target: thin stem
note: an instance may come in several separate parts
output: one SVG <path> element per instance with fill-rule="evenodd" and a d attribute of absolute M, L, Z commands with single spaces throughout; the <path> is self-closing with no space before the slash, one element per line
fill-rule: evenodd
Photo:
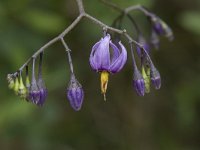
<path fill-rule="evenodd" d="M 66 51 L 68 55 L 68 59 L 70 67 L 71 74 L 74 74 L 73 70 L 73 66 L 72 59 L 70 53 L 71 50 L 69 48 L 63 38 L 61 38 L 61 41 L 66 50 Z"/>
<path fill-rule="evenodd" d="M 80 14 L 85 13 L 84 6 L 82 0 L 76 0 L 78 6 L 79 12 Z"/>
<path fill-rule="evenodd" d="M 83 16 L 84 15 L 79 15 L 72 23 L 72 24 L 65 29 L 62 33 L 47 43 L 43 46 L 37 51 L 31 56 L 33 57 L 31 57 L 20 67 L 19 71 L 21 71 L 25 68 L 24 67 L 28 65 L 33 58 L 35 58 L 42 52 L 47 48 L 59 40 L 71 31 L 81 20 Z"/>
<path fill-rule="evenodd" d="M 138 10 L 142 12 L 147 16 L 152 16 L 152 13 L 150 12 L 144 7 L 140 5 L 133 5 L 135 6 L 131 6 L 125 9 L 124 11 L 127 15 L 130 11 L 137 10 Z"/>
<path fill-rule="evenodd" d="M 132 61 L 134 69 L 137 69 L 137 67 L 134 55 L 133 48 L 133 44 L 131 42 L 130 45 L 131 53 Z"/>
<path fill-rule="evenodd" d="M 134 26 L 136 30 L 138 36 L 141 32 L 138 25 L 137 24 L 131 15 L 127 14 L 127 16 Z"/>
<path fill-rule="evenodd" d="M 86 13 L 85 13 L 83 5 L 82 0 L 76 0 L 76 2 L 77 2 L 80 14 L 79 15 L 63 32 L 53 39 L 51 40 L 43 46 L 37 51 L 22 65 L 18 71 L 22 71 L 26 65 L 27 66 L 30 62 L 31 60 L 35 60 L 36 57 L 47 48 L 59 40 L 62 40 L 65 35 L 69 33 L 81 20 L 84 17 L 101 27 L 106 30 L 110 30 L 111 31 L 125 36 L 125 38 L 130 42 L 128 43 L 133 43 L 135 44 L 144 50 L 148 57 L 150 58 L 148 54 L 141 44 L 131 38 L 131 36 L 125 31 L 127 30 L 120 30 L 109 26 L 105 24 L 99 20 L 90 15 Z M 73 72 L 73 68 L 74 67 L 70 66 L 72 72 Z M 70 57 L 71 58 L 69 53 L 68 52 L 68 57 Z M 17 75 L 17 72 L 13 74 L 16 75 Z M 134 8 L 132 8 L 127 9 L 130 10 Z M 117 7 L 116 5 L 115 8 Z M 140 8 L 139 6 L 138 8 Z"/>
<path fill-rule="evenodd" d="M 42 68 L 43 54 L 45 52 L 41 52 L 40 55 L 39 64 L 38 75 L 38 79 L 42 79 Z"/>
<path fill-rule="evenodd" d="M 107 5 L 119 11 L 124 12 L 124 10 L 119 7 L 115 4 L 106 0 L 99 0 L 102 2 L 106 5 Z"/>
<path fill-rule="evenodd" d="M 35 75 L 35 58 L 33 58 L 32 61 L 32 83 L 36 82 Z"/>
<path fill-rule="evenodd" d="M 26 67 L 26 77 L 28 77 L 28 64 Z"/>
<path fill-rule="evenodd" d="M 109 26 L 105 24 L 99 20 L 88 14 L 85 14 L 85 17 L 94 23 L 101 27 L 111 31 L 115 32 L 119 34 L 122 34 L 127 31 L 123 30 L 120 30 Z"/>
<path fill-rule="evenodd" d="M 137 33 L 137 34 L 141 33 L 139 28 L 132 16 L 129 14 L 129 12 L 135 9 L 141 10 L 143 12 L 148 16 L 152 15 L 151 14 L 147 9 L 140 5 L 132 6 L 125 9 L 125 10 L 121 8 L 115 4 L 111 2 L 109 2 L 105 0 L 99 0 L 102 2 L 106 5 L 107 5 L 120 12 L 121 12 L 121 15 L 119 15 L 119 17 L 117 17 L 118 20 L 119 18 L 121 16 L 124 15 L 122 16 L 126 15 L 133 24 L 135 26 Z"/>

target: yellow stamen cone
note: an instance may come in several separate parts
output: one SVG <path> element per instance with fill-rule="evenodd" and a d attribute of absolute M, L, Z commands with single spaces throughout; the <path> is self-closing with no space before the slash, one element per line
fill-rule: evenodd
<path fill-rule="evenodd" d="M 106 101 L 106 94 L 105 96 L 106 92 L 109 78 L 109 73 L 106 71 L 102 71 L 101 74 L 101 80 L 100 78 L 101 82 L 101 91 L 104 96 L 104 100 Z"/>

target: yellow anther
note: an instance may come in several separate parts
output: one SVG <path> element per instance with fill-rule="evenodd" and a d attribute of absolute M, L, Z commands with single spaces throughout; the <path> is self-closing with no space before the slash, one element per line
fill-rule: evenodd
<path fill-rule="evenodd" d="M 108 81 L 109 77 L 109 73 L 106 71 L 102 71 L 101 74 L 101 91 L 104 96 L 104 100 L 106 101 L 106 96 L 105 95 L 107 88 Z"/>

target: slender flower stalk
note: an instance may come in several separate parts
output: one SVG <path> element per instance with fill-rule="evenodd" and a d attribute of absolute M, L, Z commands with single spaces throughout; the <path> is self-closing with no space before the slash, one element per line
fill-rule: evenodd
<path fill-rule="evenodd" d="M 79 83 L 74 74 L 72 59 L 70 54 L 70 50 L 63 38 L 61 38 L 61 41 L 66 50 L 68 56 L 68 60 L 70 68 L 70 81 L 68 85 L 67 92 L 66 90 L 67 99 L 68 99 L 71 106 L 75 111 L 79 111 L 81 109 L 84 98 L 84 92 L 81 84 Z"/>
<path fill-rule="evenodd" d="M 40 91 L 37 85 L 36 79 L 35 76 L 35 58 L 33 58 L 32 62 L 33 60 L 32 69 L 32 79 L 30 88 L 29 93 L 29 97 L 32 103 L 33 102 L 34 104 L 38 104 L 38 103 L 40 99 Z"/>
<path fill-rule="evenodd" d="M 47 97 L 47 92 L 48 94 L 47 89 L 44 82 L 42 78 L 42 65 L 43 57 L 43 53 L 44 52 L 40 53 L 39 65 L 38 76 L 37 86 L 38 86 L 40 92 L 40 96 L 39 100 L 37 104 L 39 106 L 43 106 L 44 103 Z"/>
<path fill-rule="evenodd" d="M 138 95 L 140 96 L 144 96 L 145 92 L 145 83 L 143 78 L 140 72 L 137 67 L 134 55 L 132 43 L 130 43 L 131 54 L 133 66 L 133 72 L 134 70 L 133 77 L 133 87 Z"/>
<path fill-rule="evenodd" d="M 29 94 L 30 90 L 30 85 L 31 87 L 29 76 L 29 70 L 27 65 L 26 67 L 26 68 L 25 72 L 26 70 L 25 74 L 26 72 L 25 82 L 26 91 L 27 91 L 26 97 L 26 101 L 29 102 L 30 98 L 29 99 L 30 92 Z"/>

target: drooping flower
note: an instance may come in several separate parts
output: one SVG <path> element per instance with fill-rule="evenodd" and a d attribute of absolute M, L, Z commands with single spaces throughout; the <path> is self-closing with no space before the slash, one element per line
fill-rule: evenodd
<path fill-rule="evenodd" d="M 25 86 L 24 85 L 21 72 L 20 73 L 19 79 L 20 79 L 19 83 L 18 94 L 20 97 L 20 98 L 25 99 L 27 95 L 27 91 Z"/>
<path fill-rule="evenodd" d="M 19 83 L 18 74 L 15 79 L 14 90 L 15 94 L 18 95 L 19 85 Z"/>
<path fill-rule="evenodd" d="M 92 68 L 94 70 L 101 73 L 101 90 L 105 97 L 106 89 L 107 91 L 108 78 L 110 73 L 114 74 L 118 72 L 122 69 L 125 64 L 127 60 L 127 52 L 125 48 L 121 42 L 118 43 L 119 46 L 116 46 L 111 40 L 111 38 L 109 34 L 107 34 L 107 35 L 94 45 L 91 52 L 89 61 Z"/>
<path fill-rule="evenodd" d="M 9 89 L 14 89 L 15 83 L 14 78 L 12 74 L 8 74 L 7 77 L 8 85 Z"/>
<path fill-rule="evenodd" d="M 153 29 L 156 33 L 157 34 L 162 36 L 162 35 L 166 37 L 170 40 L 173 40 L 174 38 L 173 33 L 170 27 L 161 19 L 157 16 L 152 14 L 153 15 L 149 16 L 153 27 Z"/>
<path fill-rule="evenodd" d="M 67 89 L 67 97 L 71 106 L 75 111 L 79 111 L 81 108 L 83 102 L 84 96 L 84 94 L 83 89 L 81 85 L 75 77 L 74 74 L 71 74 L 71 78 Z"/>
<path fill-rule="evenodd" d="M 29 91 L 29 96 L 28 97 L 32 103 L 37 104 L 40 99 L 40 91 L 37 85 L 36 79 L 35 76 L 35 59 L 33 59 L 32 72 L 32 79 Z"/>
<path fill-rule="evenodd" d="M 156 89 L 160 89 L 161 85 L 161 79 L 159 71 L 152 65 L 150 67 L 150 73 L 151 81 L 155 88 Z"/>
<path fill-rule="evenodd" d="M 141 74 L 137 68 L 134 68 L 133 81 L 133 86 L 136 91 L 136 93 L 140 96 L 144 96 L 145 92 L 145 83 L 143 78 Z"/>
<path fill-rule="evenodd" d="M 40 92 L 40 97 L 37 104 L 39 106 L 43 106 L 44 103 L 47 97 L 47 94 L 48 92 L 44 82 L 42 78 L 42 64 L 43 56 L 43 52 L 41 53 L 40 54 L 39 68 L 38 71 L 38 78 L 37 85 Z"/>

